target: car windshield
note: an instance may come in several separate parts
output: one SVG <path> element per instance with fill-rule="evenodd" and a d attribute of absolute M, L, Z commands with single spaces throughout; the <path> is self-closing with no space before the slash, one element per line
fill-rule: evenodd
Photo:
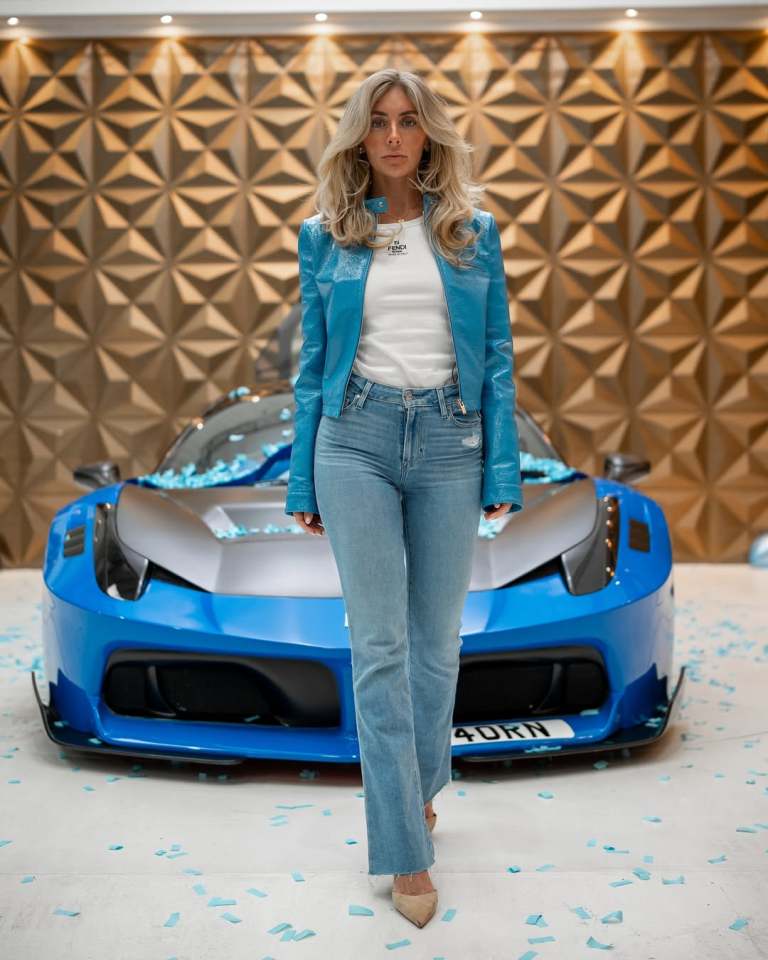
<path fill-rule="evenodd" d="M 293 432 L 294 397 L 292 392 L 263 395 L 247 394 L 218 405 L 184 430 L 163 457 L 157 468 L 157 472 L 180 471 L 193 464 L 197 473 L 208 471 L 221 461 L 230 462 L 238 458 L 249 463 L 254 468 L 276 452 L 279 448 L 292 441 Z"/>
<path fill-rule="evenodd" d="M 276 458 L 275 469 L 270 471 L 270 477 L 277 482 L 288 483 L 288 459 L 275 456 L 293 440 L 294 392 L 288 391 L 264 395 L 246 394 L 230 398 L 217 404 L 205 415 L 185 428 L 163 457 L 155 470 L 157 475 L 170 473 L 203 476 L 218 471 L 220 480 L 231 480 L 251 474 L 272 457 Z M 539 457 L 563 461 L 545 434 L 528 414 L 517 410 L 517 422 L 521 451 Z M 222 475 L 228 471 L 229 477 Z"/>

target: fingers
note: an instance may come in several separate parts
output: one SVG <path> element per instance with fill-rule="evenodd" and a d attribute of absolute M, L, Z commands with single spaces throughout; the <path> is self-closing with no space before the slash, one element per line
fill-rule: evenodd
<path fill-rule="evenodd" d="M 295 512 L 293 515 L 295 520 L 305 532 L 315 535 L 324 535 L 324 531 L 321 519 L 319 515 L 312 512 Z"/>

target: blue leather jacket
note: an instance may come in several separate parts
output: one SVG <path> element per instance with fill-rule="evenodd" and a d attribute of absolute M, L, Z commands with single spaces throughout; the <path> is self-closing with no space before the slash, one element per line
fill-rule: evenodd
<path fill-rule="evenodd" d="M 483 465 L 482 506 L 510 501 L 510 513 L 523 509 L 519 460 L 519 440 L 515 417 L 516 391 L 513 379 L 514 360 L 504 266 L 498 227 L 491 213 L 475 207 L 470 225 L 480 232 L 477 241 L 478 252 L 469 269 L 456 267 L 436 252 L 435 256 L 443 282 L 458 371 L 459 399 L 467 411 L 481 411 L 483 435 Z M 361 334 L 365 284 L 374 249 L 363 245 L 343 247 L 336 243 L 315 215 L 302 222 L 298 240 L 303 338 L 295 387 L 295 422 L 285 514 L 299 511 L 320 513 L 314 493 L 314 451 L 316 431 L 322 415 L 339 417 Z M 386 196 L 368 198 L 364 204 L 376 213 L 388 211 Z M 423 203 L 425 216 L 434 198 L 425 193 Z"/>

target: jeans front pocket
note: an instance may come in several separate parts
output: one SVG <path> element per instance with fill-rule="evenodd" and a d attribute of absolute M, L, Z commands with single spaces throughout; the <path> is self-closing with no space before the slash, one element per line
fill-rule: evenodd
<path fill-rule="evenodd" d="M 345 396 L 340 413 L 343 413 L 349 409 L 360 394 L 361 391 L 351 387 L 349 387 Z"/>
<path fill-rule="evenodd" d="M 450 419 L 455 423 L 461 426 L 478 426 L 482 421 L 481 410 L 467 410 L 466 414 L 462 412 L 457 398 L 451 398 L 447 404 Z"/>

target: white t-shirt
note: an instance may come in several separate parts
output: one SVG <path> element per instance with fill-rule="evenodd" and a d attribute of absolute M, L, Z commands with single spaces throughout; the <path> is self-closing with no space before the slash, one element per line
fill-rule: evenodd
<path fill-rule="evenodd" d="M 356 373 L 376 382 L 399 387 L 429 387 L 444 386 L 457 381 L 457 371 L 446 302 L 440 273 L 428 240 L 423 216 L 402 222 L 403 228 L 389 246 L 374 250 L 365 288 L 362 331 L 352 369 Z M 380 223 L 378 233 L 398 234 L 399 223 Z"/>

